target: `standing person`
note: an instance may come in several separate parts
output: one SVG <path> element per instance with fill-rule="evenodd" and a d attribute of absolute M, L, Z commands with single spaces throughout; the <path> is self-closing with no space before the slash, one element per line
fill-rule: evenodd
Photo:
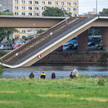
<path fill-rule="evenodd" d="M 73 73 L 76 78 L 78 75 L 78 70 L 77 69 L 73 69 Z"/>
<path fill-rule="evenodd" d="M 46 77 L 46 75 L 43 71 L 40 76 L 40 78 L 41 78 L 45 79 Z"/>
<path fill-rule="evenodd" d="M 34 75 L 32 71 L 29 76 L 30 79 L 34 78 Z"/>
<path fill-rule="evenodd" d="M 53 79 L 55 79 L 55 73 L 53 71 L 51 77 Z"/>

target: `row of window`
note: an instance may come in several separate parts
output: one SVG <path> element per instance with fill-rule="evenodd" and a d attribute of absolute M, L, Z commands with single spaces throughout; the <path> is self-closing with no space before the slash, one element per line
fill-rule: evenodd
<path fill-rule="evenodd" d="M 17 6 L 15 6 L 15 10 L 18 10 L 20 8 Z M 25 10 L 26 9 L 25 6 L 22 6 L 22 10 Z M 28 7 L 29 10 L 33 10 L 33 7 Z M 35 7 L 35 10 L 39 10 L 39 7 Z M 45 10 L 45 7 L 42 7 L 42 10 Z"/>
<path fill-rule="evenodd" d="M 45 5 L 47 3 L 44 1 L 42 1 L 42 5 Z M 52 2 L 50 1 L 48 1 L 48 5 L 52 5 Z M 59 5 L 59 2 L 57 1 L 55 1 L 55 5 Z M 15 4 L 18 4 L 19 3 L 18 0 L 15 0 Z M 33 2 L 32 1 L 28 1 L 29 4 L 33 4 Z M 71 2 L 66 2 L 68 3 L 66 4 L 71 6 Z M 25 0 L 22 0 L 22 4 L 25 4 Z M 35 1 L 35 4 L 39 4 L 39 1 Z M 78 4 L 75 2 L 72 4 L 75 6 Z M 66 3 L 62 2 L 61 1 L 61 5 L 64 5 Z"/>
<path fill-rule="evenodd" d="M 31 12 L 28 13 L 29 16 L 33 16 L 33 13 Z M 24 12 L 22 12 L 22 16 L 25 16 L 27 14 Z M 41 15 L 37 12 L 36 14 L 35 12 L 35 16 L 39 16 Z M 19 12 L 15 12 L 15 15 L 19 15 Z M 77 15 L 78 14 L 74 14 L 75 18 Z"/>
<path fill-rule="evenodd" d="M 15 10 L 18 10 L 19 9 L 18 6 L 15 6 Z M 29 10 L 33 10 L 33 7 L 28 7 Z M 22 10 L 25 10 L 25 6 L 22 6 Z M 39 10 L 39 7 L 35 7 L 35 10 Z M 71 11 L 71 8 L 67 8 L 67 11 Z M 73 8 L 73 11 L 77 11 L 77 8 Z M 42 10 L 45 10 L 45 7 L 42 7 Z"/>
<path fill-rule="evenodd" d="M 29 12 L 28 14 L 29 16 L 33 16 L 32 12 Z M 35 13 L 35 16 L 40 16 L 40 14 L 39 13 Z M 22 12 L 22 15 L 25 16 L 27 14 L 24 12 Z M 15 15 L 19 15 L 19 12 L 15 12 Z"/>

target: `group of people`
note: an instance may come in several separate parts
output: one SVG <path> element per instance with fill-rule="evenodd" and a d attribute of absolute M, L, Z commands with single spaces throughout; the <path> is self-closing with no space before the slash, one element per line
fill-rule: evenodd
<path fill-rule="evenodd" d="M 77 69 L 73 69 L 73 71 L 72 73 L 71 71 L 70 78 L 78 77 L 78 70 Z"/>
<path fill-rule="evenodd" d="M 76 69 L 74 69 L 72 73 L 71 71 L 70 78 L 78 77 L 78 70 Z M 46 77 L 46 75 L 44 71 L 43 71 L 40 76 L 40 78 L 45 79 Z M 53 79 L 57 78 L 56 77 L 55 73 L 53 72 L 52 71 L 51 78 Z M 34 75 L 32 71 L 29 76 L 29 78 L 32 78 L 30 79 L 34 78 Z"/>
<path fill-rule="evenodd" d="M 46 75 L 44 71 L 43 71 L 40 76 L 40 78 L 45 79 L 46 77 Z M 52 72 L 51 77 L 53 79 L 57 78 L 56 77 L 54 72 Z M 34 78 L 34 75 L 32 71 L 29 76 L 29 78 L 32 78 L 30 79 Z"/>

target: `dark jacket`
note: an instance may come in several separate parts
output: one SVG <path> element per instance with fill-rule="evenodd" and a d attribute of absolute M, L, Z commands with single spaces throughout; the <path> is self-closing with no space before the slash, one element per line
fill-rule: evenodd
<path fill-rule="evenodd" d="M 32 72 L 29 76 L 29 78 L 32 78 L 30 79 L 34 78 L 34 74 Z"/>
<path fill-rule="evenodd" d="M 55 79 L 55 73 L 52 73 L 51 78 L 54 79 Z"/>

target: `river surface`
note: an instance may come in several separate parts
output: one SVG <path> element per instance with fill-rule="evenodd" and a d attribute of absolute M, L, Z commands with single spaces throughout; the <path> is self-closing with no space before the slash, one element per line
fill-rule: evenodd
<path fill-rule="evenodd" d="M 56 78 L 65 78 L 69 77 L 70 74 L 75 67 L 78 71 L 78 74 L 85 74 L 89 76 L 96 76 L 94 75 L 103 76 L 108 76 L 108 67 L 107 65 L 103 66 L 105 65 L 98 66 L 82 65 L 73 65 L 71 66 L 33 66 L 25 68 L 14 68 L 16 69 L 6 68 L 5 70 L 1 76 L 3 78 L 24 78 L 24 77 L 28 78 L 30 73 L 33 72 L 35 76 L 35 78 L 40 78 L 40 74 L 44 71 L 46 75 L 46 78 L 49 79 L 50 79 L 50 78 L 52 71 L 54 71 L 56 75 Z"/>

